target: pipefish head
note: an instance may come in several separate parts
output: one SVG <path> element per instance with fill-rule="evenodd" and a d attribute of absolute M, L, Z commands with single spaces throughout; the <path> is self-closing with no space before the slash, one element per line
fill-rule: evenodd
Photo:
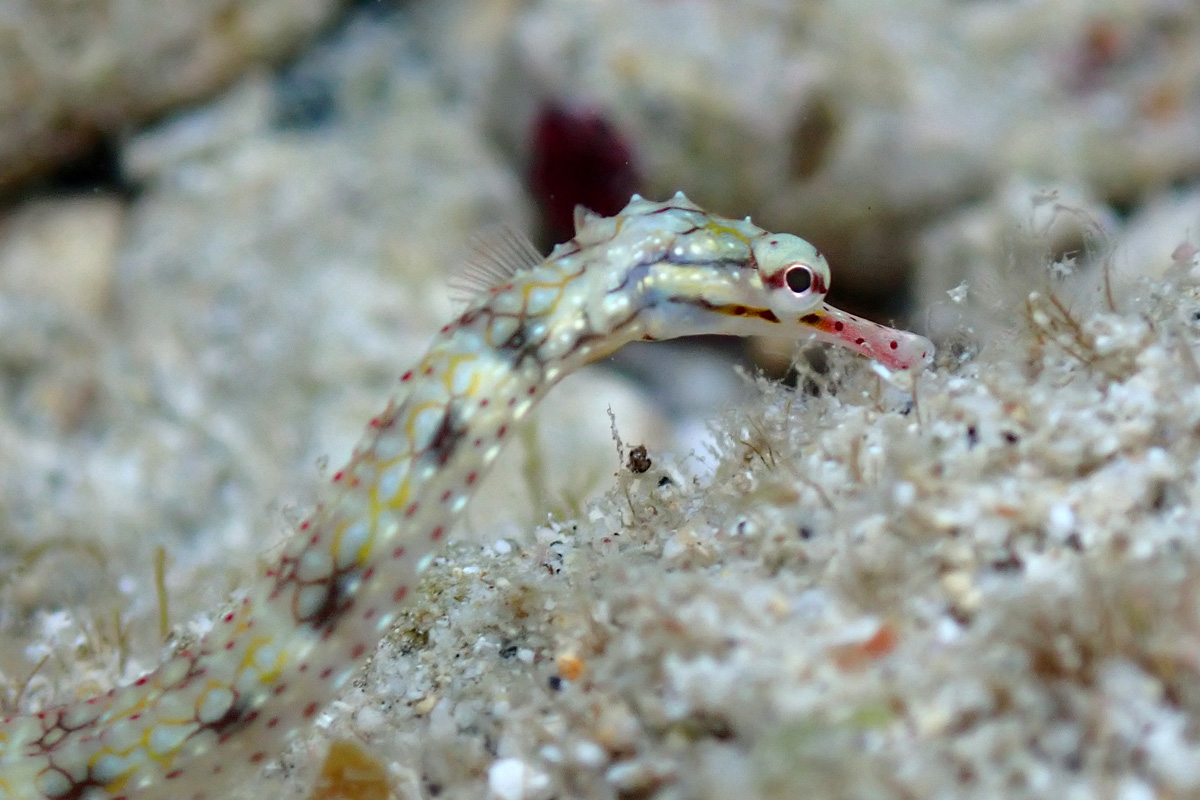
<path fill-rule="evenodd" d="M 582 235 L 589 221 L 611 251 L 622 246 L 630 251 L 620 254 L 630 266 L 621 279 L 623 285 L 635 287 L 642 338 L 656 340 L 699 334 L 756 335 L 818 340 L 844 346 L 893 369 L 921 368 L 933 358 L 933 343 L 921 336 L 880 325 L 837 309 L 824 301 L 832 280 L 826 258 L 810 243 L 792 234 L 767 232 L 748 221 L 724 218 L 704 212 L 680 193 L 666 203 L 655 203 L 636 197 L 617 217 L 580 219 Z"/>

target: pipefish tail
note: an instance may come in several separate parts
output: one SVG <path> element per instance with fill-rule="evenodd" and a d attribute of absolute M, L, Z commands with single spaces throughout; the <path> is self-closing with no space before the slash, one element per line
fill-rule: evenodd
<path fill-rule="evenodd" d="M 464 282 L 477 284 L 475 297 L 457 319 L 442 328 L 424 357 L 401 377 L 408 394 L 373 419 L 346 466 L 334 475 L 326 500 L 299 526 L 277 561 L 262 570 L 238 606 L 217 620 L 209 635 L 129 685 L 81 702 L 0 720 L 0 800 L 200 800 L 213 797 L 275 755 L 329 703 L 376 647 L 516 423 L 564 376 L 632 341 L 666 339 L 696 334 L 775 335 L 839 343 L 894 370 L 921 369 L 934 355 L 927 339 L 862 320 L 825 304 L 831 273 L 824 257 L 804 239 L 706 213 L 680 193 L 662 204 L 637 197 L 612 218 L 577 209 L 576 236 L 545 257 L 511 239 L 480 259 Z"/>

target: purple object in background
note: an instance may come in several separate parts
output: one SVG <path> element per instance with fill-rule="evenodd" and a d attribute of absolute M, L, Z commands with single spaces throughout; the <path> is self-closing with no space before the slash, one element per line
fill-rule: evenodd
<path fill-rule="evenodd" d="M 529 187 L 539 207 L 546 233 L 555 244 L 573 236 L 573 212 L 576 205 L 582 205 L 599 214 L 609 216 L 621 210 L 639 186 L 630 148 L 625 139 L 600 111 L 545 103 L 536 117 L 532 132 L 533 143 L 529 174 Z"/>

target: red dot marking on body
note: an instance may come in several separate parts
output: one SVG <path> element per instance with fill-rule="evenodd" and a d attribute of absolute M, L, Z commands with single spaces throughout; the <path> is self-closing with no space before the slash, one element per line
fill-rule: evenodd
<path fill-rule="evenodd" d="M 532 396 L 532 395 L 536 394 L 537 390 L 537 386 L 535 384 L 534 386 L 530 386 L 528 390 L 528 394 Z"/>
<path fill-rule="evenodd" d="M 516 398 L 515 397 L 511 397 L 508 401 L 508 405 L 510 406 L 514 406 L 516 402 Z"/>
<path fill-rule="evenodd" d="M 329 678 L 332 672 L 332 668 L 326 667 L 320 674 L 320 678 L 323 680 Z"/>
<path fill-rule="evenodd" d="M 393 551 L 392 556 L 395 560 L 396 559 L 402 558 L 405 552 L 405 548 L 401 546 L 397 546 Z"/>
<path fill-rule="evenodd" d="M 286 684 L 281 684 L 276 686 L 273 690 L 273 694 L 276 696 L 283 694 L 286 690 L 287 686 Z"/>
<path fill-rule="evenodd" d="M 860 345 L 864 344 L 865 339 L 861 338 L 857 338 L 856 340 L 856 344 Z"/>
<path fill-rule="evenodd" d="M 442 526 L 438 526 L 431 532 L 430 536 L 432 540 L 437 541 L 442 537 L 444 533 L 444 529 Z"/>
<path fill-rule="evenodd" d="M 344 476 L 344 474 L 341 470 L 334 475 L 332 479 L 334 483 L 340 482 Z"/>
<path fill-rule="evenodd" d="M 426 366 L 423 371 L 423 374 L 427 376 L 432 375 L 434 371 L 433 365 Z"/>
<path fill-rule="evenodd" d="M 474 484 L 478 477 L 477 473 L 473 471 L 467 477 L 467 484 L 470 485 Z"/>
<path fill-rule="evenodd" d="M 393 597 L 393 601 L 397 603 L 401 602 L 406 596 L 408 592 L 408 588 L 405 586 L 400 586 L 394 593 Z"/>
<path fill-rule="evenodd" d="M 363 574 L 362 579 L 364 581 L 370 580 L 374 573 L 374 568 L 372 567 L 366 570 Z"/>
<path fill-rule="evenodd" d="M 490 404 L 490 399 L 488 398 L 483 398 L 480 402 L 480 406 L 482 407 L 486 407 Z"/>
<path fill-rule="evenodd" d="M 505 435 L 507 430 L 507 425 L 501 425 L 497 432 L 497 437 L 502 439 Z"/>
<path fill-rule="evenodd" d="M 260 751 L 251 755 L 250 760 L 251 763 L 259 763 L 265 759 L 265 753 Z"/>
<path fill-rule="evenodd" d="M 164 778 L 168 780 L 172 780 L 179 777 L 183 774 L 183 770 L 177 769 L 169 772 L 164 775 Z"/>
<path fill-rule="evenodd" d="M 235 644 L 235 642 L 234 641 L 230 641 L 225 644 L 224 649 L 228 651 L 228 650 L 232 650 Z"/>
<path fill-rule="evenodd" d="M 303 715 L 305 717 L 311 717 L 316 711 L 318 707 L 317 703 L 313 702 L 308 705 L 304 710 Z"/>
<path fill-rule="evenodd" d="M 410 380 L 413 376 L 413 371 L 409 370 L 402 375 L 401 380 L 402 382 L 406 382 Z"/>
<path fill-rule="evenodd" d="M 308 668 L 307 662 L 303 662 L 298 666 L 298 671 L 302 673 L 306 672 Z"/>
<path fill-rule="evenodd" d="M 837 321 L 834 325 L 834 329 L 839 332 L 844 329 L 844 325 L 841 321 Z"/>
<path fill-rule="evenodd" d="M 480 438 L 476 438 L 473 443 L 475 447 L 480 447 L 482 444 L 482 439 Z"/>
<path fill-rule="evenodd" d="M 450 498 L 452 493 L 449 489 L 443 492 L 441 498 L 441 502 L 446 503 Z"/>
<path fill-rule="evenodd" d="M 311 520 L 306 520 L 301 523 L 299 529 L 302 531 L 307 531 L 311 524 Z"/>
<path fill-rule="evenodd" d="M 893 339 L 890 343 L 890 348 L 894 350 L 898 349 L 898 342 L 894 340 Z"/>
<path fill-rule="evenodd" d="M 369 608 L 363 615 L 363 620 L 370 620 L 375 616 L 376 612 L 376 608 Z"/>
<path fill-rule="evenodd" d="M 277 726 L 280 721 L 278 717 L 272 717 L 266 724 L 266 728 L 273 728 Z"/>
<path fill-rule="evenodd" d="M 416 512 L 418 507 L 418 503 L 413 503 L 406 509 L 405 516 L 408 517 L 412 517 Z"/>
<path fill-rule="evenodd" d="M 360 658 L 364 654 L 365 650 L 365 645 L 359 643 L 352 649 L 351 654 L 351 658 L 356 660 Z"/>
<path fill-rule="evenodd" d="M 320 534 L 314 534 L 310 539 L 310 546 L 318 544 L 320 540 Z"/>

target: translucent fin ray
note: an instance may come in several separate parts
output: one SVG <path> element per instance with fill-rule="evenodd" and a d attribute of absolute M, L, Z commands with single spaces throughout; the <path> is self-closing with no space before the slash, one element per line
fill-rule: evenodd
<path fill-rule="evenodd" d="M 545 260 L 545 255 L 541 254 L 525 234 L 507 225 L 498 225 L 481 230 L 469 239 L 463 266 L 452 273 L 447 281 L 453 301 L 468 303 L 504 284 L 517 273 L 537 266 Z"/>

